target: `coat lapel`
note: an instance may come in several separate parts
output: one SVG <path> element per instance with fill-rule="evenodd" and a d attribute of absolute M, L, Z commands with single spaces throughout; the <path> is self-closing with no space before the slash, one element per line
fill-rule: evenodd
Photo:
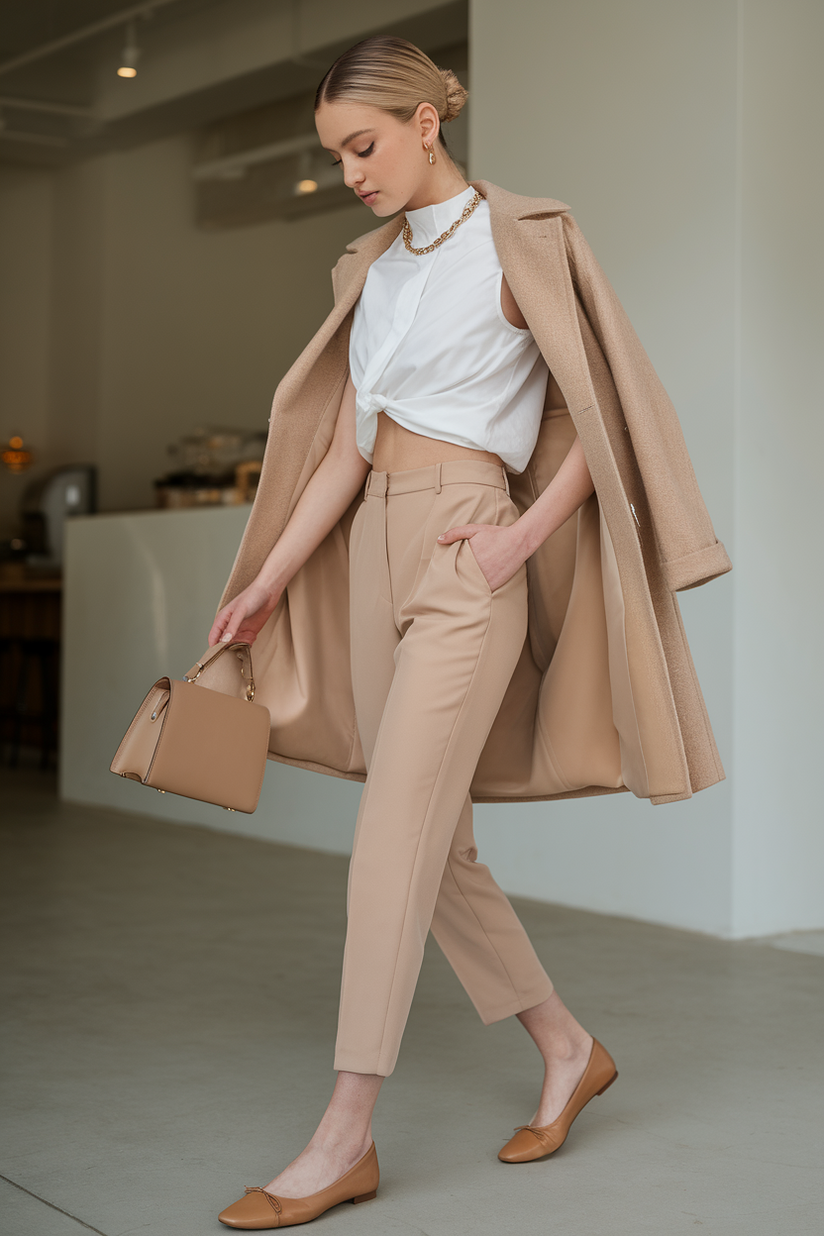
<path fill-rule="evenodd" d="M 384 252 L 388 249 L 400 232 L 403 224 L 403 215 L 398 215 L 379 228 L 364 234 L 347 245 L 346 250 L 334 268 L 332 275 L 336 306 L 346 304 L 345 313 L 352 307 L 362 290 L 370 265 Z"/>

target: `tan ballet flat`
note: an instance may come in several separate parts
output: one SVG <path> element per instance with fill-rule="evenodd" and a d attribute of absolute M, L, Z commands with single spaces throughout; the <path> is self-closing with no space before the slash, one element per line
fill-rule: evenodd
<path fill-rule="evenodd" d="M 365 1155 L 347 1173 L 325 1189 L 304 1198 L 281 1198 L 267 1192 L 261 1187 L 247 1187 L 245 1196 L 224 1210 L 218 1217 L 220 1222 L 237 1229 L 256 1230 L 276 1228 L 305 1223 L 314 1219 L 332 1207 L 345 1201 L 362 1202 L 375 1198 L 379 1182 L 379 1168 L 374 1141 Z"/>
<path fill-rule="evenodd" d="M 561 1114 L 548 1126 L 519 1126 L 511 1139 L 498 1154 L 499 1160 L 509 1163 L 520 1163 L 539 1159 L 555 1151 L 563 1144 L 574 1120 L 586 1104 L 594 1097 L 603 1093 L 618 1076 L 613 1059 L 598 1041 L 593 1038 L 593 1045 L 585 1072 Z"/>

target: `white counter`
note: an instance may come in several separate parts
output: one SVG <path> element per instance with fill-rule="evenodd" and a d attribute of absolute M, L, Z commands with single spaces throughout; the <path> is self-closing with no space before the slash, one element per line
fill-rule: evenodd
<path fill-rule="evenodd" d="M 344 853 L 350 850 L 361 785 L 269 762 L 259 805 L 251 816 L 171 795 L 165 795 L 110 773 L 109 766 L 117 746 L 148 689 L 160 676 L 182 677 L 204 651 L 217 603 L 230 571 L 250 507 L 179 510 L 79 517 L 68 521 L 66 542 L 60 784 L 62 797 L 258 837 Z"/>

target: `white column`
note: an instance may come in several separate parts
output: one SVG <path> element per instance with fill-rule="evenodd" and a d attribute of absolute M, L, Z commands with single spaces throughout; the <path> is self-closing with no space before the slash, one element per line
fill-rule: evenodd
<path fill-rule="evenodd" d="M 822 154 L 824 7 L 816 0 L 747 0 L 742 5 L 740 34 L 739 293 L 740 373 L 735 432 L 736 554 L 734 627 L 735 689 L 732 918 L 734 934 L 821 928 L 824 923 L 824 819 L 820 783 L 824 729 L 823 723 L 824 535 L 824 402 L 820 372 L 824 338 L 822 212 L 824 169 Z"/>
<path fill-rule="evenodd" d="M 821 198 L 820 133 L 821 76 L 814 67 L 824 12 L 812 1 L 698 0 L 680 7 L 652 0 L 586 0 L 570 7 L 553 0 L 471 0 L 471 172 L 517 192 L 557 197 L 571 205 L 679 410 L 702 490 L 736 567 L 732 575 L 680 598 L 693 652 L 729 780 L 685 803 L 655 808 L 627 797 L 478 810 L 484 851 L 508 888 L 564 903 L 723 934 L 744 935 L 822 926 L 824 911 L 821 814 L 811 773 L 822 745 L 820 572 L 821 486 L 812 473 L 820 467 L 822 413 L 813 368 L 821 337 L 821 239 L 811 216 Z"/>

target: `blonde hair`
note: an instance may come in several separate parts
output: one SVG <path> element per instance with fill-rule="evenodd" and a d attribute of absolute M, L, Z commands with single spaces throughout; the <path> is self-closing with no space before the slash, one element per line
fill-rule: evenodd
<path fill-rule="evenodd" d="M 323 103 L 352 102 L 373 106 L 406 123 L 413 117 L 418 106 L 424 101 L 435 107 L 442 124 L 452 121 L 460 112 L 469 94 L 451 70 L 439 68 L 424 52 L 407 40 L 390 36 L 374 36 L 361 41 L 342 54 L 332 65 L 318 86 L 315 101 L 315 112 Z M 439 137 L 444 149 L 448 149 L 441 127 Z"/>

